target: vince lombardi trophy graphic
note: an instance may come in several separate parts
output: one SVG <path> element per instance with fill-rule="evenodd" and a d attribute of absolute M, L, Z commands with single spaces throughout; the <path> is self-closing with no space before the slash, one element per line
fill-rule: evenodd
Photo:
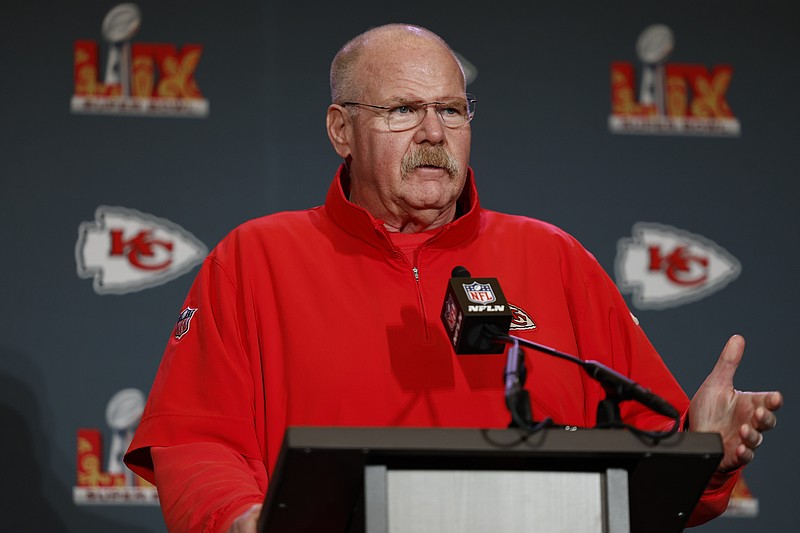
<path fill-rule="evenodd" d="M 116 6 L 109 11 L 102 23 L 102 35 L 109 42 L 109 46 L 104 83 L 108 85 L 120 84 L 122 88 L 122 96 L 127 97 L 131 96 L 131 50 L 130 41 L 139 29 L 141 21 L 141 14 L 137 5 L 130 3 L 125 3 Z"/>
<path fill-rule="evenodd" d="M 112 430 L 112 435 L 107 468 L 108 473 L 118 474 L 125 473 L 126 486 L 134 486 L 134 474 L 123 463 L 123 456 L 132 440 L 145 406 L 145 396 L 140 390 L 133 388 L 119 390 L 110 400 L 106 409 L 106 419 L 109 426 Z"/>
<path fill-rule="evenodd" d="M 643 64 L 643 68 L 639 100 L 642 105 L 655 105 L 659 116 L 666 116 L 664 62 L 673 50 L 674 42 L 672 31 L 666 25 L 656 24 L 647 27 L 640 35 L 637 41 L 636 48 L 637 55 Z"/>

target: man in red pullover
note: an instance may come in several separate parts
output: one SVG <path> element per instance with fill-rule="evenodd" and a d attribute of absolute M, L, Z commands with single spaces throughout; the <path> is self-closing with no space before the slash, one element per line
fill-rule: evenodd
<path fill-rule="evenodd" d="M 456 357 L 437 318 L 452 267 L 463 264 L 475 275 L 497 277 L 515 310 L 514 333 L 584 358 L 597 359 L 656 392 L 677 408 L 690 431 L 720 432 L 725 454 L 689 523 L 702 523 L 724 511 L 739 469 L 751 460 L 766 431 L 774 427 L 782 398 L 779 392 L 743 393 L 733 389 L 733 376 L 743 354 L 744 340 L 736 335 L 728 341 L 714 369 L 690 402 L 630 314 L 616 287 L 590 254 L 571 236 L 541 221 L 481 209 L 469 160 L 474 99 L 465 92 L 465 79 L 457 58 L 442 39 L 421 27 L 391 24 L 370 30 L 347 43 L 332 62 L 327 128 L 334 149 L 343 159 L 323 206 L 299 212 L 273 214 L 244 224 L 227 236 L 207 258 L 187 298 L 157 375 L 141 423 L 126 458 L 129 467 L 157 485 L 165 519 L 171 531 L 253 532 L 287 425 L 461 427 L 503 428 L 509 422 L 503 399 L 502 355 Z M 576 366 L 553 358 L 533 355 L 528 383 L 534 414 L 561 424 L 592 427 L 603 391 Z M 623 420 L 642 429 L 666 431 L 674 422 L 629 401 L 622 405 Z"/>

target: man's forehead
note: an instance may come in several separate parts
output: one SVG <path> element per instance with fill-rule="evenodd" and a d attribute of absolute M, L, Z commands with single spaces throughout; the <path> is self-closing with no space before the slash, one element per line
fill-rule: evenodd
<path fill-rule="evenodd" d="M 463 95 L 464 87 L 462 74 L 456 59 L 448 50 L 437 43 L 426 41 L 421 44 L 418 42 L 410 43 L 405 47 L 377 47 L 370 49 L 360 58 L 358 72 L 361 85 L 370 93 L 378 92 L 385 97 L 399 97 L 410 98 L 427 96 L 419 92 L 435 91 L 438 97 Z"/>
<path fill-rule="evenodd" d="M 434 103 L 451 104 L 455 105 L 459 104 L 466 105 L 466 96 L 462 94 L 452 94 L 454 95 L 446 94 L 448 95 L 437 96 L 434 101 L 414 95 L 392 95 L 384 99 L 383 103 L 387 105 L 399 104 L 420 105 Z"/>

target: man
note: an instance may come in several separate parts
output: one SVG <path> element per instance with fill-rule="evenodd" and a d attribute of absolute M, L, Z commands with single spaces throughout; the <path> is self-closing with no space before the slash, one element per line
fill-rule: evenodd
<path fill-rule="evenodd" d="M 726 345 L 715 368 L 690 403 L 631 316 L 616 288 L 594 259 L 571 236 L 543 222 L 481 210 L 469 162 L 470 126 L 474 102 L 466 95 L 463 71 L 449 47 L 437 36 L 419 27 L 389 24 L 356 37 L 337 54 L 331 69 L 332 104 L 327 111 L 327 129 L 335 151 L 344 159 L 323 206 L 307 211 L 266 216 L 237 228 L 207 258 L 190 293 L 152 389 L 143 418 L 126 459 L 131 468 L 157 484 L 167 525 L 174 530 L 252 532 L 287 425 L 505 427 L 508 422 L 502 391 L 503 356 L 455 356 L 437 318 L 452 267 L 462 264 L 475 274 L 498 277 L 509 300 L 535 325 L 517 334 L 583 357 L 598 359 L 652 389 L 680 410 L 692 431 L 718 431 L 724 438 L 725 455 L 692 520 L 699 524 L 724 510 L 739 468 L 751 460 L 764 431 L 774 427 L 782 398 L 779 393 L 739 393 L 731 381 L 743 352 L 743 339 L 735 335 Z M 535 370 L 528 379 L 535 416 L 551 416 L 556 423 L 591 427 L 603 391 L 575 366 L 561 360 L 530 354 Z M 623 403 L 624 420 L 642 429 L 667 430 L 673 422 L 632 402 Z"/>

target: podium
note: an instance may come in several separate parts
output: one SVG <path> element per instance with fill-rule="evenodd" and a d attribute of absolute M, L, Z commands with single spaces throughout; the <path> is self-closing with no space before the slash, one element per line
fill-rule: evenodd
<path fill-rule="evenodd" d="M 289 427 L 268 490 L 259 524 L 259 532 L 369 533 L 480 532 L 498 533 L 572 531 L 607 533 L 668 533 L 681 531 L 723 455 L 721 441 L 718 434 L 678 433 L 655 444 L 626 430 L 592 429 L 547 429 L 528 436 L 514 430 L 418 428 Z"/>

